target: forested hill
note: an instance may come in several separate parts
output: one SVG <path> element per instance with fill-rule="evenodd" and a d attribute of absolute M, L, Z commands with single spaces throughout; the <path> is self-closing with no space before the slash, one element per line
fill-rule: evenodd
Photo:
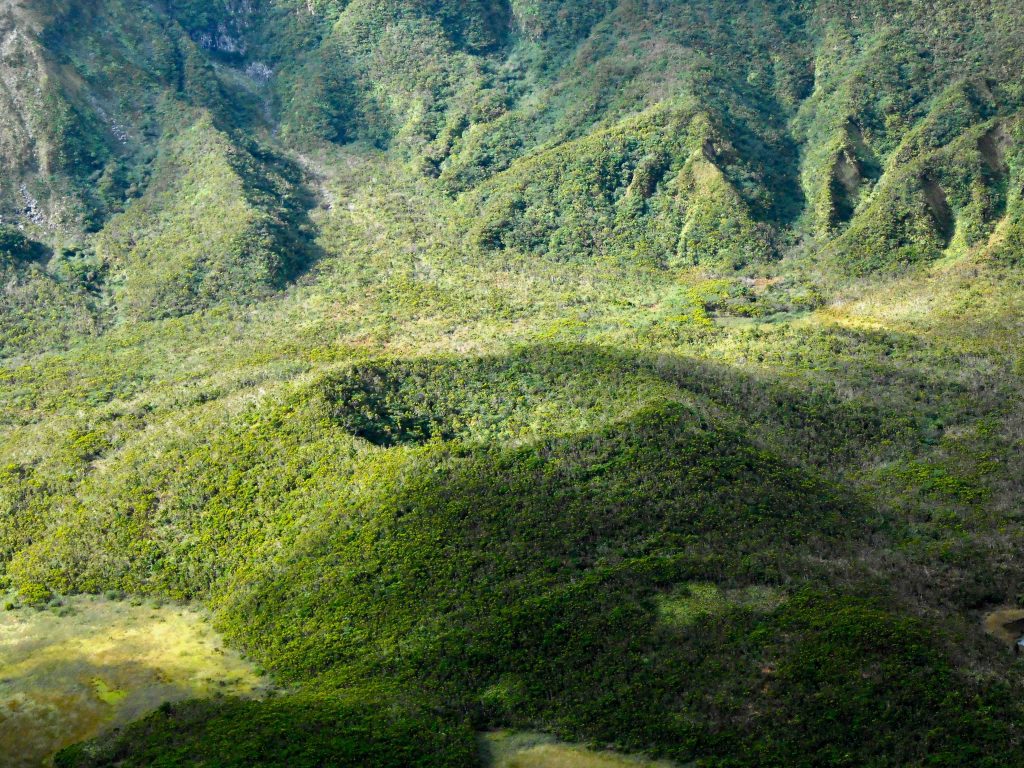
<path fill-rule="evenodd" d="M 124 316 L 177 316 L 225 300 L 247 300 L 280 289 L 315 261 L 306 215 L 309 189 L 295 166 L 295 154 L 328 146 L 374 146 L 432 184 L 465 234 L 464 245 L 481 258 L 506 252 L 571 260 L 609 259 L 674 269 L 695 264 L 723 270 L 770 263 L 809 239 L 831 270 L 854 275 L 899 269 L 966 252 L 998 233 L 1004 258 L 1013 258 L 1020 213 L 1016 132 L 1021 101 L 1021 13 L 1017 2 L 627 2 L 255 2 L 79 3 L 4 3 L 2 216 L 50 248 L 67 271 L 86 261 L 106 278 L 96 287 L 115 296 L 111 313 L 93 311 L 91 321 L 107 323 Z M 83 288 L 76 275 L 49 292 Z"/>
<path fill-rule="evenodd" d="M 222 699 L 166 707 L 136 725 L 61 754 L 60 766 L 478 765 L 475 733 L 496 728 L 531 729 L 706 766 L 1024 766 L 1023 667 L 980 627 L 986 611 L 1024 602 L 1024 517 L 1024 7 L 1019 0 L 135 0 L 0 0 L 0 577 L 13 605 L 43 605 L 63 594 L 114 592 L 204 603 L 220 629 L 288 691 L 265 701 Z"/>

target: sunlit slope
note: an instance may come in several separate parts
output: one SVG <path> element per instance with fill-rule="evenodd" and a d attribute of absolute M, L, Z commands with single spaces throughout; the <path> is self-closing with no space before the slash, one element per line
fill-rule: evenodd
<path fill-rule="evenodd" d="M 1012 3 L 638 2 L 119 2 L 3 4 L 1 74 L 9 119 L 0 192 L 0 571 L 13 600 L 36 604 L 58 594 L 114 589 L 207 602 L 228 639 L 293 689 L 267 703 L 228 699 L 169 707 L 117 735 L 65 753 L 63 765 L 478 765 L 477 731 L 507 727 L 706 765 L 1011 765 L 1021 763 L 1020 671 L 979 625 L 985 610 L 1019 605 L 1022 356 L 1020 15 Z"/>
<path fill-rule="evenodd" d="M 376 145 L 445 195 L 436 216 L 454 217 L 469 259 L 490 254 L 651 264 L 663 268 L 762 269 L 803 241 L 817 244 L 826 263 L 820 279 L 893 270 L 965 253 L 994 239 L 1008 259 L 1017 259 L 1020 174 L 1019 12 L 1007 1 L 974 8 L 955 3 L 873 2 L 854 11 L 825 2 L 702 3 L 494 3 L 356 2 L 172 3 L 166 7 L 104 2 L 8 3 L 4 11 L 5 172 L 0 179 L 0 215 L 51 251 L 47 271 L 67 291 L 98 291 L 111 300 L 89 308 L 94 323 L 189 312 L 215 303 L 252 301 L 288 284 L 317 260 L 307 219 L 318 174 L 300 178 L 281 150 L 310 154 L 327 145 Z M 195 162 L 193 179 L 182 179 L 182 152 Z M 140 243 L 125 242 L 125 228 L 143 230 Z M 219 221 L 202 213 L 217 208 L 235 212 Z M 66 326 L 65 335 L 93 331 L 81 323 Z M 20 275 L 19 283 L 38 283 L 48 276 Z M 41 313 L 23 301 L 19 311 L 31 317 Z M 37 346 L 18 338 L 13 350 Z"/>
<path fill-rule="evenodd" d="M 445 320 L 455 331 L 446 344 L 490 344 L 491 326 L 563 341 L 504 356 L 368 357 L 362 350 L 415 345 L 452 299 L 386 291 L 359 299 L 385 319 L 396 301 L 416 310 L 376 342 L 351 327 L 346 313 L 324 322 L 315 288 L 272 311 L 312 324 L 285 346 L 216 357 L 217 342 L 282 320 L 209 318 L 187 374 L 162 372 L 161 358 L 200 326 L 161 326 L 159 346 L 138 337 L 128 349 L 147 380 L 125 381 L 127 401 L 113 391 L 94 430 L 9 477 L 14 489 L 33 476 L 45 482 L 23 500 L 40 513 L 18 537 L 8 573 L 24 591 L 98 589 L 106 585 L 211 598 L 232 638 L 280 675 L 316 686 L 318 698 L 267 713 L 267 725 L 347 706 L 335 696 L 377 679 L 391 695 L 410 690 L 477 725 L 548 723 L 579 735 L 673 756 L 769 753 L 787 765 L 808 749 L 806 740 L 776 742 L 804 692 L 828 690 L 858 718 L 888 695 L 900 698 L 905 729 L 945 723 L 944 749 L 979 748 L 964 700 L 940 718 L 949 688 L 970 687 L 956 672 L 915 682 L 911 669 L 943 669 L 945 641 L 997 655 L 972 662 L 984 670 L 1003 656 L 942 605 L 1014 598 L 1012 509 L 1019 346 L 1008 343 L 1020 299 L 1011 277 L 981 263 L 895 286 L 866 289 L 853 301 L 790 323 L 722 329 L 677 315 L 675 342 L 652 330 L 658 351 L 625 355 L 607 347 L 659 312 L 639 298 L 676 290 L 638 277 L 617 282 L 637 297 L 616 311 L 619 323 L 563 310 L 563 319 Z M 186 754 L 203 755 L 218 732 L 254 715 L 246 708 L 204 711 L 200 732 L 178 720 L 154 721 L 116 749 L 121 756 L 195 732 Z M 777 584 L 786 596 L 778 604 L 716 603 L 679 625 L 664 601 L 685 600 L 689 583 L 709 579 L 732 591 Z M 846 736 L 846 750 L 903 755 L 902 736 L 873 721 Z M 19 451 L 57 424 L 87 423 L 70 412 L 10 428 Z M 743 695 L 711 712 L 703 709 L 704 675 L 723 676 Z M 758 729 L 737 731 L 754 679 L 769 682 Z M 697 725 L 665 727 L 665 708 L 680 695 Z M 939 635 L 893 613 L 911 608 L 945 622 Z M 45 368 L 24 368 L 24 392 L 46 392 Z M 843 673 L 802 666 L 820 653 L 842 658 Z M 598 694 L 620 670 L 624 678 L 614 701 Z M 74 366 L 125 353 L 94 349 Z M 812 478 L 823 472 L 845 487 L 839 492 Z M 954 325 L 966 301 L 977 321 Z M 835 712 L 814 696 L 807 713 Z M 823 747 L 839 738 L 819 723 Z M 879 570 L 897 579 L 889 587 L 870 574 Z M 591 335 L 601 347 L 566 342 Z M 986 751 L 1013 744 L 1001 734 Z"/>

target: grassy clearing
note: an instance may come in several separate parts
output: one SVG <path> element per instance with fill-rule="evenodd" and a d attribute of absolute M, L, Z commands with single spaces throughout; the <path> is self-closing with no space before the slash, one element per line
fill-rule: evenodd
<path fill-rule="evenodd" d="M 628 756 L 609 751 L 599 751 L 578 745 L 566 744 L 544 734 L 500 731 L 485 734 L 481 739 L 485 768 L 673 768 L 673 764 L 663 761 L 653 761 L 638 757 Z"/>
<path fill-rule="evenodd" d="M 986 632 L 1010 647 L 1014 646 L 1024 633 L 1024 610 L 1008 608 L 990 612 L 985 615 L 983 625 Z"/>
<path fill-rule="evenodd" d="M 163 703 L 216 695 L 255 696 L 269 689 L 263 679 L 235 651 L 227 650 L 202 613 L 185 607 L 138 604 L 94 598 L 66 598 L 59 607 L 41 610 L 23 608 L 0 613 L 0 749 L 11 768 L 36 768 L 63 747 L 129 723 Z"/>

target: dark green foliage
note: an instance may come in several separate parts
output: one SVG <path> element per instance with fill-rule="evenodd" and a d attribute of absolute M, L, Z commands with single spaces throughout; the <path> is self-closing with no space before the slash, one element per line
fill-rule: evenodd
<path fill-rule="evenodd" d="M 709 766 L 996 766 L 1021 764 L 1021 667 L 978 630 L 980 610 L 1019 599 L 1021 528 L 1024 220 L 1020 8 L 998 2 L 653 0 L 272 0 L 256 3 L 43 0 L 0 18 L 11 52 L 0 68 L 0 573 L 28 604 L 69 592 L 145 594 L 206 602 L 225 636 L 291 688 L 266 702 L 216 699 L 177 705 L 60 756 L 59 765 L 476 765 L 473 731 L 494 727 L 538 729 Z"/>
<path fill-rule="evenodd" d="M 46 248 L 40 243 L 31 241 L 20 231 L 10 226 L 0 225 L 0 259 L 4 260 L 8 265 L 14 262 L 36 261 L 46 257 Z"/>
<path fill-rule="evenodd" d="M 344 52 L 334 46 L 324 45 L 310 57 L 309 61 L 297 72 L 284 102 L 284 112 L 290 116 L 284 124 L 284 136 L 296 142 L 303 140 L 316 139 L 344 143 L 354 138 L 357 130 L 356 97 L 351 66 Z"/>
<path fill-rule="evenodd" d="M 569 48 L 586 36 L 593 27 L 597 23 L 613 9 L 615 4 L 610 0 L 599 0 L 595 2 L 575 2 L 568 4 L 552 0 L 514 0 L 511 4 L 521 27 L 521 33 L 530 39 L 540 41 L 557 53 Z"/>
<path fill-rule="evenodd" d="M 999 687 L 983 695 L 958 687 L 954 670 L 934 649 L 932 635 L 924 624 L 887 613 L 869 602 L 801 595 L 750 634 L 750 643 L 768 642 L 768 658 L 778 658 L 768 673 L 761 706 L 768 714 L 763 731 L 753 740 L 750 756 L 760 765 L 785 766 L 846 765 L 873 765 L 998 766 L 1004 761 L 1017 762 L 1024 754 L 1012 735 L 1011 721 L 996 714 L 1015 709 L 1007 691 Z M 925 747 L 905 738 L 907 730 L 917 731 L 927 720 L 932 726 Z M 804 738 L 795 739 L 787 724 L 800 721 Z M 901 722 L 901 729 L 890 730 L 892 722 Z M 781 714 L 790 709 L 796 716 Z M 884 711 L 876 705 L 884 700 Z"/>
<path fill-rule="evenodd" d="M 453 409 L 450 404 L 440 404 L 416 386 L 424 383 L 423 377 L 409 368 L 382 365 L 356 368 L 326 384 L 324 394 L 331 410 L 331 417 L 347 431 L 376 445 L 386 447 L 406 443 L 423 443 L 434 437 L 451 437 L 452 427 L 443 423 L 451 417 Z"/>
<path fill-rule="evenodd" d="M 228 635 L 284 680 L 344 691 L 373 679 L 389 697 L 437 709 L 447 730 L 468 719 L 476 728 L 542 722 L 564 733 L 721 765 L 840 764 L 847 753 L 880 765 L 916 763 L 927 754 L 952 765 L 966 757 L 1017 760 L 1010 724 L 985 707 L 1014 707 L 990 692 L 981 704 L 916 621 L 897 617 L 887 602 L 840 596 L 797 597 L 777 608 L 736 607 L 680 625 L 660 606 L 687 583 L 711 579 L 721 585 L 794 584 L 824 577 L 809 558 L 836 558 L 876 533 L 865 507 L 820 480 L 750 445 L 742 434 L 704 422 L 693 410 L 663 401 L 588 434 L 552 434 L 517 447 L 477 441 L 475 435 L 505 435 L 546 401 L 576 402 L 585 391 L 610 393 L 635 377 L 690 379 L 725 400 L 744 388 L 679 361 L 625 360 L 588 349 L 534 349 L 509 358 L 363 362 L 297 392 L 288 404 L 257 411 L 222 435 L 139 456 L 119 474 L 79 491 L 86 508 L 65 511 L 46 541 L 16 555 L 8 572 L 27 589 L 35 578 L 61 591 L 107 586 L 207 595 Z M 322 717 L 304 698 L 279 704 L 197 704 L 193 721 L 159 715 L 98 749 L 146 765 L 147 751 L 175 744 L 179 762 L 204 753 L 229 729 L 246 727 L 244 743 L 261 750 L 260 724 L 295 719 L 297 734 L 279 747 L 299 756 L 377 749 L 391 737 L 305 736 L 302 724 Z M 837 403 L 785 403 L 781 394 L 757 418 L 779 417 L 796 436 L 811 428 L 808 446 L 827 444 L 831 429 L 855 444 L 871 444 L 883 427 Z M 361 448 L 344 433 L 371 429 L 391 450 Z M 108 450 L 100 436 L 82 436 L 72 448 L 93 457 Z M 83 546 L 126 556 L 92 562 L 79 556 Z M 927 749 L 904 738 L 906 729 L 933 733 Z M 448 441 L 416 445 L 428 429 L 445 429 Z"/>
<path fill-rule="evenodd" d="M 294 165 L 255 144 L 236 138 L 216 129 L 207 113 L 200 112 L 182 126 L 159 152 L 153 173 L 163 183 L 151 185 L 147 193 L 114 219 L 101 235 L 98 247 L 103 258 L 123 277 L 122 309 L 128 316 L 150 318 L 180 315 L 233 296 L 235 300 L 253 299 L 285 284 L 309 264 L 313 248 L 303 240 L 304 219 L 311 202 L 298 186 L 300 173 Z"/>
<path fill-rule="evenodd" d="M 167 768 L 196 764 L 211 768 L 248 768 L 255 765 L 271 768 L 318 768 L 325 765 L 356 768 L 371 765 L 383 768 L 459 768 L 477 765 L 475 737 L 467 727 L 450 724 L 431 714 L 377 700 L 369 690 L 360 695 L 305 695 L 261 702 L 230 700 L 166 705 L 110 742 L 100 746 L 83 745 L 63 751 L 55 762 L 61 768 L 100 766 Z"/>
<path fill-rule="evenodd" d="M 26 350 L 36 351 L 65 344 L 71 339 L 93 332 L 97 329 L 95 299 L 91 292 L 99 283 L 95 265 L 68 253 L 55 257 L 44 244 L 30 239 L 17 229 L 0 224 L 0 283 L 3 287 L 0 297 L 0 356 Z"/>

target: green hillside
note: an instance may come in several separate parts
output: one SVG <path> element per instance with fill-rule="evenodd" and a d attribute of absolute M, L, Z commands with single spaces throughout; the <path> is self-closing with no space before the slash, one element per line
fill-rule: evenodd
<path fill-rule="evenodd" d="M 227 641 L 272 676 L 278 694 L 258 701 L 224 697 L 166 705 L 136 723 L 60 753 L 57 766 L 480 766 L 479 733 L 512 728 L 698 766 L 1024 766 L 1024 665 L 981 628 L 987 611 L 1024 604 L 1024 61 L 1024 16 L 1017 2 L 769 0 L 215 0 L 0 0 L 0 585 L 13 609 L 33 610 L 69 594 L 120 594 L 204 604 Z"/>

